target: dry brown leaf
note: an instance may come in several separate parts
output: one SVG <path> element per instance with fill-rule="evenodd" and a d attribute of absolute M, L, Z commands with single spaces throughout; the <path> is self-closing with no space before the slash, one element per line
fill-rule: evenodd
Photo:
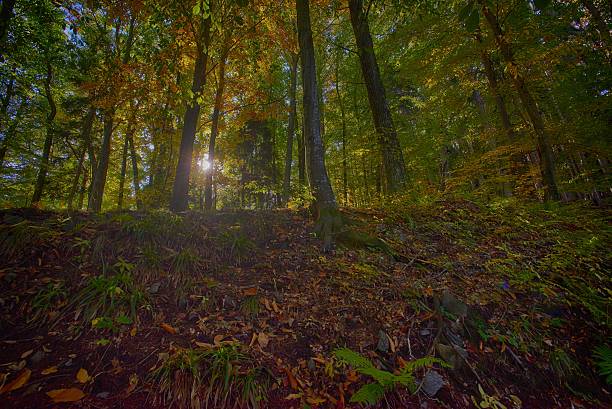
<path fill-rule="evenodd" d="M 243 295 L 246 296 L 253 296 L 257 295 L 258 291 L 257 287 L 250 287 L 252 288 L 248 288 L 244 290 L 243 291 Z"/>
<path fill-rule="evenodd" d="M 23 359 L 27 358 L 29 356 L 33 353 L 33 349 L 26 351 L 25 352 L 21 354 L 20 358 Z"/>
<path fill-rule="evenodd" d="M 58 372 L 58 370 L 57 366 L 54 366 L 47 368 L 42 371 L 41 372 L 42 375 L 47 375 L 52 374 Z"/>
<path fill-rule="evenodd" d="M 268 311 L 272 311 L 272 308 L 268 299 L 267 298 L 263 298 L 262 301 L 265 307 Z"/>
<path fill-rule="evenodd" d="M 277 314 L 281 312 L 281 311 L 277 304 L 275 300 L 273 300 L 272 303 L 272 307 L 275 313 L 277 313 Z"/>
<path fill-rule="evenodd" d="M 135 374 L 130 375 L 129 381 L 129 385 L 126 390 L 125 393 L 128 394 L 132 393 L 138 384 L 139 383 L 139 379 L 138 375 L 134 373 Z"/>
<path fill-rule="evenodd" d="M 252 336 L 251 342 L 249 343 L 249 347 L 252 347 L 257 339 L 258 338 L 257 333 L 254 332 Z"/>
<path fill-rule="evenodd" d="M 68 389 L 58 389 L 47 392 L 47 395 L 52 399 L 54 403 L 69 402 L 75 402 L 81 399 L 87 395 L 78 388 L 70 388 Z"/>
<path fill-rule="evenodd" d="M 285 367 L 285 372 L 286 372 L 289 384 L 293 390 L 297 390 L 298 389 L 298 385 L 297 382 L 290 369 L 286 368 Z"/>
<path fill-rule="evenodd" d="M 210 349 L 214 346 L 212 344 L 200 342 L 198 341 L 194 341 L 194 342 L 197 346 L 203 348 Z"/>
<path fill-rule="evenodd" d="M 130 332 L 130 334 L 133 338 L 137 333 L 137 328 L 135 327 L 133 327 Z"/>
<path fill-rule="evenodd" d="M 318 405 L 326 402 L 327 400 L 327 399 L 320 397 L 307 397 L 306 400 L 309 404 L 314 405 Z"/>
<path fill-rule="evenodd" d="M 86 383 L 90 381 L 91 379 L 86 369 L 82 368 L 77 372 L 76 377 L 77 381 L 80 383 Z"/>
<path fill-rule="evenodd" d="M 293 393 L 283 398 L 286 400 L 300 399 L 302 397 L 302 393 Z"/>
<path fill-rule="evenodd" d="M 0 394 L 10 392 L 18 389 L 22 387 L 27 383 L 31 376 L 31 370 L 27 368 L 23 368 L 14 380 L 9 383 L 5 385 L 0 390 Z"/>
<path fill-rule="evenodd" d="M 175 334 L 177 333 L 177 330 L 173 327 L 170 325 L 166 323 L 163 323 L 159 326 L 167 332 L 174 335 Z"/>
<path fill-rule="evenodd" d="M 264 333 L 262 332 L 257 335 L 257 340 L 261 348 L 266 348 L 269 342 L 269 337 Z"/>
<path fill-rule="evenodd" d="M 213 340 L 213 344 L 216 346 L 220 346 L 222 341 L 224 337 L 223 335 L 216 335 Z"/>

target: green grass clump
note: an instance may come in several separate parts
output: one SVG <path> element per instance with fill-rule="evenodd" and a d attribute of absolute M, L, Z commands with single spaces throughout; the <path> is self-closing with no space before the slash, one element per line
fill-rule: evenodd
<path fill-rule="evenodd" d="M 257 368 L 249 367 L 248 357 L 234 344 L 223 344 L 209 349 L 187 349 L 179 348 L 163 359 L 159 367 L 154 370 L 152 374 L 153 381 L 160 387 L 158 397 L 163 405 L 194 408 L 224 408 L 243 407 L 256 409 L 261 407 L 261 403 L 266 401 L 269 384 L 269 378 L 267 372 Z"/>

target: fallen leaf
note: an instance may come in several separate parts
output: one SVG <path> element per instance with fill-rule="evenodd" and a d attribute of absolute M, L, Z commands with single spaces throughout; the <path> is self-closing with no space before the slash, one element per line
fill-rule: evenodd
<path fill-rule="evenodd" d="M 252 336 L 251 341 L 249 344 L 249 347 L 252 347 L 257 339 L 258 338 L 257 333 L 254 332 Z"/>
<path fill-rule="evenodd" d="M 138 384 L 139 383 L 139 379 L 138 375 L 134 373 L 135 374 L 130 375 L 129 381 L 129 385 L 126 390 L 125 393 L 128 394 L 132 393 Z"/>
<path fill-rule="evenodd" d="M 31 374 L 31 370 L 27 368 L 23 368 L 14 380 L 4 386 L 0 390 L 0 394 L 10 392 L 18 389 L 24 386 L 30 378 Z"/>
<path fill-rule="evenodd" d="M 216 335 L 213 340 L 213 344 L 216 346 L 220 346 L 222 341 L 224 337 L 223 335 Z"/>
<path fill-rule="evenodd" d="M 285 367 L 285 372 L 286 372 L 289 384 L 293 390 L 297 390 L 298 386 L 297 382 L 290 369 L 286 368 Z"/>
<path fill-rule="evenodd" d="M 177 330 L 173 327 L 170 325 L 166 323 L 163 323 L 159 326 L 167 332 L 174 335 L 175 334 L 177 333 Z"/>
<path fill-rule="evenodd" d="M 32 349 L 30 350 L 29 350 L 21 354 L 20 358 L 23 359 L 27 358 L 29 356 L 33 353 L 33 349 Z"/>
<path fill-rule="evenodd" d="M 214 346 L 212 344 L 200 342 L 198 341 L 194 341 L 194 342 L 197 346 L 203 348 L 210 349 Z"/>
<path fill-rule="evenodd" d="M 58 389 L 47 392 L 47 395 L 52 399 L 54 403 L 69 402 L 75 402 L 81 399 L 86 396 L 84 392 L 77 388 L 71 388 L 67 389 Z"/>
<path fill-rule="evenodd" d="M 82 368 L 77 372 L 76 378 L 79 383 L 86 383 L 91 380 L 91 378 L 88 373 L 86 369 Z"/>
<path fill-rule="evenodd" d="M 137 332 L 137 328 L 135 327 L 131 329 L 130 334 L 133 338 L 135 336 Z"/>
<path fill-rule="evenodd" d="M 257 335 L 257 340 L 261 348 L 266 348 L 269 342 L 269 337 L 264 333 L 262 332 Z"/>
<path fill-rule="evenodd" d="M 257 291 L 257 287 L 253 287 L 246 289 L 243 291 L 243 295 L 246 296 L 253 296 L 257 295 L 258 289 Z"/>
<path fill-rule="evenodd" d="M 262 301 L 265 307 L 268 311 L 272 311 L 272 308 L 268 299 L 267 298 L 263 298 Z"/>
<path fill-rule="evenodd" d="M 277 313 L 277 314 L 281 312 L 281 311 L 277 304 L 275 300 L 273 300 L 272 303 L 272 307 L 275 313 Z"/>
<path fill-rule="evenodd" d="M 47 375 L 58 372 L 58 370 L 57 366 L 53 366 L 48 368 L 47 368 L 42 371 L 41 372 L 42 375 Z"/>
<path fill-rule="evenodd" d="M 317 397 L 307 397 L 306 400 L 309 404 L 314 405 L 318 405 L 326 402 L 327 400 L 328 399 Z"/>

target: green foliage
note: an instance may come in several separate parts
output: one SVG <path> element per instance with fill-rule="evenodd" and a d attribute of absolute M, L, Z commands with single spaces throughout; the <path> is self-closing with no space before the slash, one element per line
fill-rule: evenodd
<path fill-rule="evenodd" d="M 239 225 L 231 226 L 228 230 L 222 232 L 219 236 L 218 240 L 228 254 L 234 261 L 236 265 L 241 264 L 244 260 L 248 258 L 252 251 L 256 248 L 255 243 L 250 239 Z"/>
<path fill-rule="evenodd" d="M 260 305 L 259 298 L 256 294 L 252 296 L 248 296 L 243 299 L 240 309 L 245 316 L 255 316 L 259 313 L 260 309 Z"/>
<path fill-rule="evenodd" d="M 612 349 L 607 346 L 601 346 L 596 348 L 593 355 L 594 355 L 599 372 L 600 375 L 606 378 L 607 385 L 612 385 Z"/>
<path fill-rule="evenodd" d="M 188 247 L 184 247 L 179 251 L 172 256 L 172 271 L 178 275 L 197 274 L 199 267 L 201 263 L 201 259 L 198 253 L 195 249 Z"/>
<path fill-rule="evenodd" d="M 176 404 L 180 407 L 186 407 L 197 408 L 202 407 L 228 408 L 237 406 L 256 409 L 266 400 L 270 379 L 267 371 L 260 368 L 251 368 L 248 364 L 248 358 L 237 345 L 225 343 L 210 349 L 186 349 L 178 348 L 162 360 L 161 364 L 152 373 L 152 378 L 159 386 L 159 395 L 163 403 L 171 406 Z"/>
<path fill-rule="evenodd" d="M 62 281 L 55 283 L 50 283 L 43 289 L 38 292 L 31 302 L 31 314 L 29 318 L 29 322 L 44 322 L 47 313 L 51 311 L 58 303 L 66 299 L 67 291 Z"/>
<path fill-rule="evenodd" d="M 375 382 L 362 386 L 351 398 L 351 402 L 374 405 L 379 402 L 387 391 L 391 390 L 397 387 L 406 387 L 413 393 L 417 387 L 413 372 L 421 368 L 430 366 L 437 363 L 443 366 L 449 366 L 443 361 L 434 357 L 425 357 L 407 362 L 405 366 L 401 368 L 398 375 L 383 370 L 377 369 L 370 360 L 358 353 L 347 348 L 339 348 L 334 351 L 334 355 L 340 362 L 353 366 L 358 373 L 372 377 Z"/>
<path fill-rule="evenodd" d="M 11 260 L 23 257 L 33 250 L 37 245 L 51 240 L 61 234 L 45 226 L 37 225 L 27 220 L 23 220 L 15 224 L 9 225 L 0 225 L 0 258 L 7 260 Z"/>

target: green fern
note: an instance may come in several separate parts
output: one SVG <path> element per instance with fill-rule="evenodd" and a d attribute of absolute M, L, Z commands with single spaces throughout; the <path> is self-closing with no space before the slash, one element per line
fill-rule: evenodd
<path fill-rule="evenodd" d="M 407 387 L 413 394 L 417 387 L 413 372 L 420 368 L 430 366 L 436 363 L 446 367 L 449 365 L 437 358 L 431 357 L 425 357 L 408 362 L 400 371 L 398 375 L 383 370 L 377 369 L 370 360 L 358 353 L 348 348 L 339 348 L 334 351 L 334 354 L 338 360 L 353 367 L 359 373 L 373 378 L 375 382 L 364 385 L 351 397 L 350 401 L 354 403 L 373 405 L 380 401 L 386 392 L 400 386 Z"/>
<path fill-rule="evenodd" d="M 595 349 L 594 356 L 597 360 L 597 364 L 599 371 L 600 375 L 606 377 L 607 384 L 612 384 L 612 349 L 607 346 L 601 346 Z"/>

